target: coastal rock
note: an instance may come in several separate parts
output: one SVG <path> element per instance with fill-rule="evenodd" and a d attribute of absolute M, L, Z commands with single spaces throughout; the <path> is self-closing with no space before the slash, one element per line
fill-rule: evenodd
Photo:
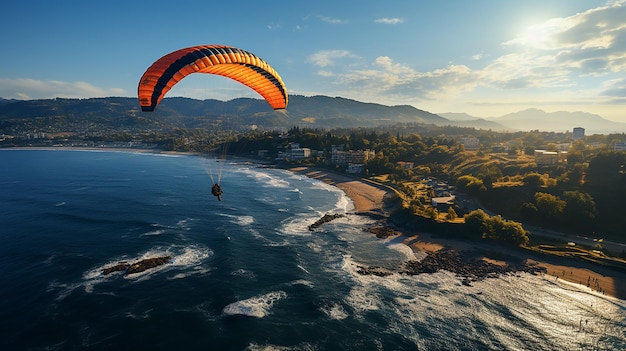
<path fill-rule="evenodd" d="M 381 277 L 392 275 L 394 273 L 382 267 L 374 266 L 367 267 L 363 266 L 357 266 L 357 273 L 361 274 L 362 275 L 373 275 Z"/>
<path fill-rule="evenodd" d="M 400 273 L 411 275 L 415 275 L 425 273 L 433 273 L 443 269 L 454 273 L 464 278 L 463 282 L 466 286 L 471 282 L 515 272 L 526 272 L 534 274 L 541 273 L 545 273 L 546 269 L 543 267 L 534 266 L 523 263 L 515 265 L 498 265 L 487 262 L 481 259 L 479 253 L 472 251 L 460 251 L 448 249 L 444 249 L 430 254 L 421 261 L 409 261 L 404 264 L 404 268 Z"/>
<path fill-rule="evenodd" d="M 376 235 L 377 238 L 385 239 L 391 236 L 394 236 L 400 234 L 391 228 L 386 226 L 381 226 L 383 227 L 372 227 L 365 229 L 367 231 Z"/>
<path fill-rule="evenodd" d="M 444 270 L 455 273 L 462 278 L 463 285 L 472 286 L 471 282 L 478 281 L 488 278 L 494 278 L 504 274 L 519 272 L 525 272 L 533 274 L 546 273 L 546 268 L 534 265 L 530 265 L 526 263 L 501 265 L 493 264 L 482 260 L 480 253 L 471 250 L 465 251 L 460 251 L 449 249 L 444 249 L 430 254 L 420 261 L 415 260 L 409 261 L 404 263 L 403 267 L 397 270 L 391 270 L 376 266 L 357 266 L 357 273 L 364 275 L 373 275 L 382 277 L 391 275 L 395 272 L 408 275 L 429 274 L 435 273 L 440 270 Z"/>
<path fill-rule="evenodd" d="M 325 215 L 307 228 L 311 231 L 312 231 L 317 228 L 318 228 L 322 225 L 331 221 L 338 218 L 344 217 L 344 215 L 342 214 L 325 214 Z"/>
<path fill-rule="evenodd" d="M 111 267 L 105 268 L 102 271 L 103 274 L 106 275 L 116 272 L 121 271 L 126 271 L 130 266 L 130 264 L 124 261 L 123 261 Z"/>
<path fill-rule="evenodd" d="M 170 262 L 172 258 L 171 256 L 160 256 L 162 257 L 157 257 L 146 259 L 141 260 L 131 264 L 125 261 L 122 261 L 115 265 L 102 270 L 102 274 L 107 275 L 116 272 L 122 271 L 126 274 L 140 273 L 144 271 Z"/>

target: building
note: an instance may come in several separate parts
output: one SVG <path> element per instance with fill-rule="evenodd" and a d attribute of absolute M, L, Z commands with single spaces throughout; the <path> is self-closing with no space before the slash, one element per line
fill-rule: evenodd
<path fill-rule="evenodd" d="M 282 151 L 278 153 L 278 159 L 298 160 L 307 158 L 311 157 L 311 149 L 307 148 L 301 148 L 299 144 L 295 143 L 290 143 L 288 151 Z"/>
<path fill-rule="evenodd" d="M 585 129 L 581 127 L 577 127 L 573 128 L 573 140 L 580 140 L 584 139 L 585 135 Z"/>
<path fill-rule="evenodd" d="M 365 165 L 363 164 L 356 164 L 350 163 L 348 164 L 347 173 L 354 174 L 359 174 L 364 172 L 365 170 Z"/>
<path fill-rule="evenodd" d="M 414 162 L 399 161 L 398 163 L 397 161 L 397 165 L 403 168 L 404 169 L 410 169 L 414 168 Z"/>
<path fill-rule="evenodd" d="M 465 137 L 460 139 L 460 141 L 466 150 L 478 150 L 480 147 L 479 143 L 479 139 L 474 137 Z"/>
<path fill-rule="evenodd" d="M 613 148 L 614 150 L 619 151 L 626 151 L 626 142 L 615 142 Z"/>
<path fill-rule="evenodd" d="M 290 150 L 291 156 L 290 154 L 290 159 L 300 159 L 307 158 L 311 156 L 311 149 L 307 148 L 296 148 Z"/>
<path fill-rule="evenodd" d="M 558 156 L 559 156 L 558 152 L 554 152 L 543 150 L 535 150 L 534 156 L 535 158 L 535 162 L 539 165 L 552 165 L 557 163 L 558 161 Z"/>
<path fill-rule="evenodd" d="M 433 197 L 431 200 L 431 205 L 437 209 L 439 211 L 447 211 L 448 209 L 456 204 L 456 199 L 455 195 L 449 195 L 451 196 L 439 197 Z"/>
<path fill-rule="evenodd" d="M 358 164 L 362 164 L 366 162 L 375 156 L 375 151 L 370 149 L 360 150 L 353 151 L 353 150 L 348 151 L 344 151 L 337 147 L 333 146 L 331 153 L 331 163 L 337 165 L 347 165 L 350 163 Z"/>

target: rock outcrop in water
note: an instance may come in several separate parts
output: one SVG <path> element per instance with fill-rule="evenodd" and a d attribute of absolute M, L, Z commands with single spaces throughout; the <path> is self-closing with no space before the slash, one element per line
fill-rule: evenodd
<path fill-rule="evenodd" d="M 452 272 L 463 278 L 463 284 L 469 286 L 472 281 L 478 281 L 488 278 L 493 278 L 505 274 L 520 272 L 525 272 L 533 274 L 546 273 L 546 268 L 528 264 L 524 262 L 515 265 L 510 263 L 502 265 L 490 263 L 482 259 L 482 257 L 477 251 L 460 251 L 449 249 L 443 249 L 430 254 L 420 261 L 416 260 L 412 260 L 404 263 L 403 267 L 398 269 L 396 273 L 411 275 L 415 275 L 427 273 L 434 273 L 440 270 L 444 270 Z M 362 275 L 368 275 L 385 276 L 393 274 L 391 270 L 384 269 L 374 266 L 369 267 L 359 266 L 357 272 Z"/>
<path fill-rule="evenodd" d="M 157 257 L 146 259 L 141 260 L 131 264 L 125 261 L 122 261 L 115 265 L 102 270 L 102 274 L 107 275 L 116 272 L 124 272 L 124 274 L 128 274 L 139 273 L 152 268 L 169 263 L 173 257 L 169 256 L 160 256 L 162 257 Z"/>
<path fill-rule="evenodd" d="M 393 229 L 389 227 L 385 226 L 379 226 L 375 227 L 371 227 L 364 229 L 367 231 L 376 235 L 377 238 L 385 239 L 392 236 L 398 235 L 401 234 L 397 232 Z"/>
<path fill-rule="evenodd" d="M 470 251 L 460 251 L 448 249 L 444 249 L 430 254 L 421 261 L 409 261 L 405 263 L 404 268 L 400 273 L 415 275 L 423 273 L 434 273 L 440 270 L 446 270 L 455 273 L 463 278 L 476 281 L 509 273 L 520 272 L 526 272 L 535 274 L 547 272 L 544 267 L 529 265 L 527 263 L 498 265 L 490 263 L 483 260 L 478 252 Z"/>
<path fill-rule="evenodd" d="M 342 214 L 325 214 L 325 215 L 307 228 L 311 231 L 312 231 L 320 226 L 333 220 L 339 218 L 344 217 L 344 215 Z"/>

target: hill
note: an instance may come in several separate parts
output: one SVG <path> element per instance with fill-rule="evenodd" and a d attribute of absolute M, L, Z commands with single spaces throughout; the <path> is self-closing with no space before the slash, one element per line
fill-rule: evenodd
<path fill-rule="evenodd" d="M 16 123 L 22 123 L 26 120 L 50 123 L 51 118 L 56 122 L 69 120 L 96 123 L 104 127 L 113 128 L 145 126 L 149 128 L 171 128 L 184 126 L 190 128 L 210 128 L 237 129 L 252 126 L 267 128 L 283 127 L 287 128 L 296 125 L 325 128 L 352 127 L 370 127 L 401 122 L 412 122 L 443 125 L 450 123 L 445 118 L 410 106 L 388 106 L 370 103 L 365 103 L 338 97 L 315 96 L 311 97 L 291 95 L 287 111 L 282 112 L 273 110 L 261 99 L 240 98 L 228 101 L 210 100 L 197 100 L 186 98 L 165 98 L 154 113 L 141 112 L 136 99 L 120 97 L 78 99 L 14 100 L 3 100 L 0 106 L 0 133 L 9 134 L 1 129 Z"/>
<path fill-rule="evenodd" d="M 97 129 L 107 131 L 168 130 L 178 128 L 196 128 L 236 130 L 253 128 L 270 129 L 296 126 L 316 128 L 340 128 L 373 127 L 403 123 L 433 124 L 439 126 L 454 126 L 497 131 L 526 131 L 533 130 L 563 132 L 570 131 L 575 127 L 584 127 L 588 134 L 626 133 L 626 123 L 613 122 L 596 115 L 584 112 L 557 112 L 549 113 L 536 109 L 529 109 L 499 117 L 481 118 L 462 113 L 450 113 L 436 114 L 407 105 L 388 106 L 374 103 L 367 103 L 340 97 L 290 95 L 287 111 L 274 111 L 262 99 L 242 98 L 227 101 L 194 99 L 178 97 L 165 98 L 154 112 L 141 112 L 136 98 L 118 97 L 79 99 L 68 99 L 16 100 L 0 98 L 0 133 L 9 135 L 37 131 L 66 131 L 70 128 Z"/>
<path fill-rule="evenodd" d="M 525 110 L 490 119 L 489 120 L 500 124 L 515 130 L 528 131 L 533 130 L 563 132 L 570 131 L 576 127 L 581 127 L 585 128 L 587 134 L 600 134 L 619 133 L 626 132 L 626 123 L 613 122 L 605 119 L 598 115 L 580 111 L 574 112 L 560 111 L 549 113 L 539 109 L 528 109 Z"/>
<path fill-rule="evenodd" d="M 532 108 L 496 117 L 492 117 L 482 118 L 470 115 L 466 113 L 439 113 L 439 115 L 450 120 L 453 125 L 464 127 L 473 127 L 479 129 L 490 129 L 496 131 L 528 131 L 535 130 L 551 132 L 561 132 L 572 131 L 573 128 L 580 127 L 585 128 L 587 134 L 599 134 L 622 133 L 626 132 L 626 123 L 621 123 L 607 120 L 598 115 L 580 111 L 576 112 L 561 111 L 549 113 L 539 109 Z"/>

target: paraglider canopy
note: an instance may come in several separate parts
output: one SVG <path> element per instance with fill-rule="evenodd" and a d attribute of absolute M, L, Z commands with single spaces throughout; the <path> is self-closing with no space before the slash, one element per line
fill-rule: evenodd
<path fill-rule="evenodd" d="M 286 109 L 288 98 L 285 86 L 280 76 L 270 65 L 252 53 L 233 47 L 221 45 L 203 45 L 181 49 L 168 54 L 155 61 L 142 76 L 138 86 L 138 97 L 142 111 L 153 111 L 169 90 L 182 79 L 191 73 L 204 73 L 220 75 L 237 81 L 251 88 L 261 95 L 274 110 Z"/>

